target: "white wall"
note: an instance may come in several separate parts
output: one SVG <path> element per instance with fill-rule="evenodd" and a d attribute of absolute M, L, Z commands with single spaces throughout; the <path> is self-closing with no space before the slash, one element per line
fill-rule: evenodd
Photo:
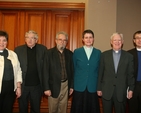
<path fill-rule="evenodd" d="M 110 37 L 116 30 L 116 8 L 117 10 L 116 4 L 116 0 L 87 0 L 86 4 L 85 17 L 86 21 L 85 19 L 85 28 L 88 29 L 92 29 L 94 31 L 95 35 L 95 41 L 94 46 L 97 48 L 101 49 L 102 51 L 105 50 L 109 49 L 111 48 L 110 43 Z"/>
<path fill-rule="evenodd" d="M 118 0 L 117 5 L 118 6 L 117 13 L 117 31 L 123 33 L 124 39 L 124 44 L 123 48 L 126 50 L 130 49 L 134 47 L 133 44 L 132 40 L 133 36 L 133 33 L 137 31 L 137 30 L 141 30 L 141 0 Z"/>

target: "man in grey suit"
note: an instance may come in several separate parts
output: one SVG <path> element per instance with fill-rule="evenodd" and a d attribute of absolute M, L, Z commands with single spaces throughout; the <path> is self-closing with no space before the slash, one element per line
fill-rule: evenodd
<path fill-rule="evenodd" d="M 42 84 L 42 72 L 44 56 L 47 50 L 48 49 L 44 46 L 40 44 L 37 44 L 38 39 L 38 35 L 35 31 L 31 30 L 25 33 L 25 40 L 26 44 L 24 45 L 19 46 L 15 48 L 15 52 L 17 53 L 18 58 L 20 62 L 20 64 L 22 71 L 23 84 L 22 85 L 22 94 L 20 98 L 19 99 L 19 112 L 22 113 L 28 113 L 28 104 L 30 100 L 30 113 L 40 113 L 40 107 L 41 99 L 43 91 Z"/>
<path fill-rule="evenodd" d="M 44 94 L 49 97 L 48 98 L 49 109 L 49 113 L 66 113 L 67 111 L 68 94 L 69 95 L 71 95 L 73 91 L 73 64 L 72 57 L 73 53 L 69 50 L 66 47 L 68 40 L 68 35 L 64 32 L 59 32 L 56 35 L 56 37 L 55 42 L 56 42 L 56 46 L 48 50 L 48 51 L 45 58 L 44 69 L 44 77 L 43 81 L 44 85 Z"/>
<path fill-rule="evenodd" d="M 126 103 L 127 97 L 128 99 L 132 98 L 133 91 L 134 87 L 134 78 L 133 71 L 134 73 L 133 66 L 133 56 L 129 53 L 123 50 L 122 51 L 123 39 L 123 35 L 118 33 L 114 33 L 111 37 L 111 43 L 112 49 L 110 50 L 108 50 L 102 53 L 101 58 L 99 71 L 98 84 L 97 92 L 99 96 L 102 96 L 103 108 L 104 113 L 112 113 L 113 107 L 114 106 L 115 113 L 125 113 Z"/>

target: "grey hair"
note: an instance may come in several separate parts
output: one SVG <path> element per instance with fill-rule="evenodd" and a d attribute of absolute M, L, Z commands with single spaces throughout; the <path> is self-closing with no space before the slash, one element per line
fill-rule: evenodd
<path fill-rule="evenodd" d="M 56 35 L 56 39 L 58 39 L 58 36 L 61 34 L 65 35 L 67 41 L 68 39 L 68 34 L 66 32 L 62 31 L 58 32 Z"/>
<path fill-rule="evenodd" d="M 123 41 L 123 34 L 119 33 L 115 32 L 117 33 L 113 33 L 111 37 L 110 36 L 111 41 L 115 35 L 119 35 Z"/>
<path fill-rule="evenodd" d="M 29 30 L 29 31 L 25 33 L 25 37 L 28 37 L 28 34 L 34 34 L 34 38 L 37 39 L 38 39 L 38 35 L 35 31 L 31 30 Z"/>

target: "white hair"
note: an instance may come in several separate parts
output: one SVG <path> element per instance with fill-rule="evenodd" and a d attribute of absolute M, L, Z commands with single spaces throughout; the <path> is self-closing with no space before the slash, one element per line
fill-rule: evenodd
<path fill-rule="evenodd" d="M 29 31 L 25 33 L 25 37 L 28 37 L 28 34 L 34 34 L 34 38 L 37 39 L 38 39 L 38 35 L 35 31 L 31 30 L 29 30 Z"/>
<path fill-rule="evenodd" d="M 119 35 L 123 41 L 123 34 L 119 33 L 115 32 L 117 33 L 113 33 L 111 37 L 110 36 L 111 41 L 115 35 Z"/>

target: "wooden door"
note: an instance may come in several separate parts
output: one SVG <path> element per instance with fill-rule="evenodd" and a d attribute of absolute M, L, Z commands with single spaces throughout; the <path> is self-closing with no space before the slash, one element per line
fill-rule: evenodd
<path fill-rule="evenodd" d="M 19 38 L 18 39 L 19 35 L 19 29 L 18 31 L 19 27 L 19 23 L 20 25 L 19 20 L 20 15 L 19 17 L 20 14 L 19 11 L 14 11 L 16 10 L 11 11 L 5 10 L 4 11 L 0 11 L 0 30 L 5 30 L 9 35 L 9 37 L 8 42 L 11 42 L 9 43 L 8 44 L 8 48 L 13 50 L 16 45 L 17 45 L 17 41 Z"/>
<path fill-rule="evenodd" d="M 68 48 L 73 51 L 75 49 L 81 46 L 82 46 L 82 35 L 81 35 L 84 29 L 84 8 L 80 10 L 76 8 L 75 10 L 68 7 L 71 4 L 67 5 L 68 8 L 63 9 L 59 8 L 59 6 L 56 2 L 54 8 L 52 8 L 46 9 L 43 5 L 43 8 L 33 8 L 33 7 L 37 5 L 36 3 L 30 4 L 32 3 L 28 3 L 31 5 L 27 8 L 24 8 L 25 3 L 19 3 L 15 2 L 15 9 L 11 8 L 12 6 L 7 5 L 7 1 L 5 5 L 5 2 L 0 2 L 0 6 L 2 9 L 0 8 L 0 30 L 4 30 L 8 32 L 9 36 L 8 44 L 8 48 L 14 50 L 15 47 L 21 45 L 25 43 L 25 32 L 29 30 L 35 30 L 38 34 L 39 38 L 38 43 L 44 44 L 47 48 L 51 48 L 55 46 L 55 42 L 54 42 L 56 34 L 59 31 L 64 31 L 68 33 L 69 37 L 69 41 L 67 47 Z M 48 110 L 48 106 L 47 99 L 44 95 L 42 98 L 41 105 L 41 112 L 47 112 Z M 18 112 L 18 104 L 17 99 L 14 104 L 14 112 Z M 69 98 L 68 105 L 68 111 L 69 111 L 71 104 L 71 98 Z M 16 4 L 20 4 L 22 8 L 18 8 L 20 7 Z M 43 3 L 41 3 L 41 6 L 39 5 L 40 3 L 37 4 L 42 7 Z M 28 8 L 32 6 L 31 10 Z M 9 4 L 13 4 L 10 2 L 8 2 Z M 64 7 L 64 4 L 61 6 Z M 57 10 L 56 6 L 58 6 Z M 77 5 L 80 6 L 82 5 Z"/>
<path fill-rule="evenodd" d="M 0 29 L 3 30 L 7 31 L 9 35 L 9 43 L 8 48 L 13 50 L 16 46 L 23 44 L 24 44 L 24 40 L 25 32 L 29 30 L 35 30 L 38 34 L 39 38 L 38 43 L 44 44 L 45 45 L 49 48 L 53 47 L 55 45 L 54 40 L 57 32 L 62 31 L 64 31 L 68 33 L 69 37 L 69 42 L 67 47 L 73 51 L 73 50 L 82 45 L 81 41 L 82 39 L 82 35 L 81 35 L 84 29 L 84 11 L 54 11 L 50 10 L 46 11 L 41 11 L 35 10 L 37 11 L 25 10 L 18 10 L 20 11 L 12 10 L 0 10 Z"/>

